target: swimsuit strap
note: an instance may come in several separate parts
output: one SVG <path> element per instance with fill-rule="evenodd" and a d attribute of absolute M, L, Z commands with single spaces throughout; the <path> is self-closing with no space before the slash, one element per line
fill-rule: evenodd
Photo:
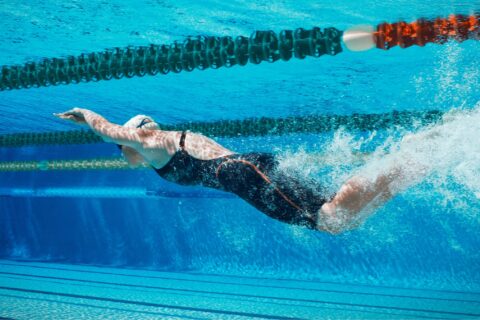
<path fill-rule="evenodd" d="M 179 146 L 182 151 L 185 151 L 185 140 L 187 131 L 182 131 L 181 137 L 179 142 Z"/>

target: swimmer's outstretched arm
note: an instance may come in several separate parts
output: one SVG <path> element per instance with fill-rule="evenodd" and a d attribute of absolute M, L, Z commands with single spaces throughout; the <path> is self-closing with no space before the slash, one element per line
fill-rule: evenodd
<path fill-rule="evenodd" d="M 55 114 L 58 118 L 69 120 L 79 124 L 85 124 L 89 127 L 106 142 L 111 142 L 135 148 L 138 148 L 150 132 L 146 132 L 145 130 L 139 130 L 127 128 L 112 123 L 108 121 L 103 117 L 96 113 L 87 109 L 76 108 L 60 114 Z"/>
<path fill-rule="evenodd" d="M 54 115 L 60 118 L 72 121 L 78 124 L 84 124 L 88 126 L 105 141 L 127 146 L 139 151 L 147 147 L 152 148 L 160 148 L 174 152 L 177 148 L 172 139 L 167 139 L 165 132 L 158 130 L 148 130 L 131 128 L 127 128 L 110 122 L 98 114 L 88 109 L 75 108 L 66 112 Z"/>
<path fill-rule="evenodd" d="M 161 150 L 162 154 L 173 155 L 178 149 L 178 142 L 180 138 L 180 133 L 176 131 L 152 130 L 137 128 L 129 128 L 111 123 L 97 113 L 86 109 L 75 108 L 66 112 L 54 115 L 60 118 L 72 121 L 78 124 L 84 124 L 88 126 L 105 141 L 114 143 L 132 148 L 143 155 Z M 206 160 L 228 155 L 234 153 L 214 141 L 200 134 L 190 133 L 187 140 L 188 140 L 189 151 L 193 156 L 202 160 Z"/>

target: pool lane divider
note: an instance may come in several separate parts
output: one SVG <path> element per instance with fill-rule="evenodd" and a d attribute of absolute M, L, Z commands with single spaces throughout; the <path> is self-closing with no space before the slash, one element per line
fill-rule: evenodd
<path fill-rule="evenodd" d="M 101 52 L 85 53 L 78 56 L 71 56 L 56 58 L 46 58 L 38 62 L 28 62 L 24 65 L 2 66 L 0 74 L 0 91 L 6 90 L 44 87 L 85 82 L 137 77 L 170 73 L 189 72 L 195 70 L 216 69 L 222 67 L 243 66 L 248 63 L 257 64 L 266 61 L 271 63 L 280 60 L 287 61 L 293 58 L 303 59 L 308 56 L 317 57 L 324 55 L 336 55 L 341 52 L 343 46 L 353 51 L 360 51 L 377 48 L 386 50 L 396 46 L 406 48 L 414 45 L 423 46 L 429 43 L 442 44 L 450 40 L 462 41 L 480 39 L 480 12 L 472 15 L 451 15 L 446 18 L 427 19 L 422 18 L 410 23 L 402 21 L 395 23 L 382 23 L 376 26 L 359 26 L 343 31 L 333 28 L 321 28 L 286 30 L 276 33 L 272 31 L 255 31 L 248 37 L 243 36 L 231 37 L 205 36 L 189 37 L 182 41 L 177 41 L 169 45 L 154 45 L 107 49 Z"/>
<path fill-rule="evenodd" d="M 85 159 L 63 160 L 48 160 L 8 161 L 0 162 L 0 172 L 41 171 L 60 171 L 83 170 L 118 170 L 141 169 L 151 169 L 151 166 L 147 164 L 140 165 L 134 168 L 129 166 L 128 162 L 123 157 L 112 157 L 108 158 L 97 158 Z M 353 153 L 351 159 L 344 159 L 343 163 L 363 163 L 370 153 Z M 336 160 L 327 154 L 317 154 L 314 161 L 322 163 L 325 165 L 331 163 Z"/>
<path fill-rule="evenodd" d="M 295 116 L 283 118 L 254 118 L 239 120 L 223 120 L 211 122 L 189 122 L 172 125 L 160 124 L 161 129 L 169 131 L 180 131 L 187 130 L 203 134 L 210 137 L 223 138 L 248 137 L 305 133 L 321 133 L 328 132 L 342 128 L 353 131 L 365 131 L 380 130 L 397 127 L 408 128 L 433 124 L 441 120 L 445 112 L 438 110 L 426 110 L 422 111 L 396 111 L 375 114 L 327 115 Z M 104 143 L 102 139 L 90 130 L 76 130 L 74 131 L 65 131 L 38 133 L 19 133 L 0 135 L 0 147 L 13 147 L 55 145 Z M 124 164 L 114 164 L 122 166 Z"/>
<path fill-rule="evenodd" d="M 113 157 L 111 158 L 106 158 L 74 160 L 53 160 L 31 161 L 18 161 L 0 162 L 0 172 L 34 171 L 49 171 L 72 170 L 126 170 L 131 169 L 127 161 L 120 157 Z M 136 169 L 142 169 L 151 168 L 148 165 L 141 165 Z"/>

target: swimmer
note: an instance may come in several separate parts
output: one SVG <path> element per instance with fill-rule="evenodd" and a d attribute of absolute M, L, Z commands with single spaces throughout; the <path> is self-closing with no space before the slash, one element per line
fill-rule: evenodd
<path fill-rule="evenodd" d="M 162 178 L 181 185 L 199 185 L 233 193 L 241 198 L 257 209 L 270 217 L 284 222 L 330 233 L 337 234 L 356 226 L 366 218 L 366 210 L 370 213 L 390 199 L 399 189 L 390 187 L 398 184 L 398 180 L 408 180 L 404 174 L 412 164 L 407 164 L 403 167 L 398 164 L 371 180 L 358 176 L 348 179 L 334 196 L 327 196 L 320 184 L 313 182 L 303 182 L 277 169 L 278 162 L 273 154 L 265 153 L 236 153 L 222 146 L 211 139 L 200 134 L 184 131 L 163 131 L 150 116 L 138 115 L 132 118 L 122 126 L 111 123 L 95 112 L 80 108 L 75 108 L 66 112 L 54 115 L 60 118 L 88 126 L 105 141 L 117 144 L 126 159 L 132 167 L 148 164 Z M 408 181 L 403 181 L 404 186 L 408 186 Z"/>

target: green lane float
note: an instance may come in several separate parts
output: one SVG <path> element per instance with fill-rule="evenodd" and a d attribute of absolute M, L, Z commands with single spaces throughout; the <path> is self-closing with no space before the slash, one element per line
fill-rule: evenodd
<path fill-rule="evenodd" d="M 6 90 L 95 81 L 137 77 L 148 75 L 165 74 L 170 72 L 178 73 L 182 71 L 202 70 L 210 68 L 230 67 L 236 65 L 245 66 L 248 62 L 258 64 L 263 61 L 274 62 L 280 59 L 286 61 L 290 60 L 294 56 L 300 59 L 310 56 L 318 57 L 324 54 L 334 55 L 341 52 L 341 32 L 334 28 L 321 29 L 316 27 L 309 30 L 299 28 L 294 31 L 290 30 L 284 30 L 277 34 L 272 31 L 255 31 L 249 38 L 242 36 L 234 38 L 228 36 L 224 37 L 208 36 L 190 37 L 182 42 L 175 42 L 170 45 L 156 45 L 110 49 L 100 52 L 84 54 L 74 57 L 45 59 L 40 62 L 30 62 L 22 66 L 3 66 L 1 71 L 0 84 L 0 90 Z"/>
<path fill-rule="evenodd" d="M 235 65 L 243 66 L 249 63 L 258 64 L 263 61 L 274 62 L 279 60 L 288 61 L 293 57 L 303 59 L 308 56 L 317 57 L 324 55 L 336 55 L 342 51 L 342 42 L 349 50 L 360 51 L 375 47 L 386 50 L 396 46 L 406 48 L 414 45 L 423 46 L 428 43 L 442 44 L 450 40 L 462 41 L 480 39 L 480 13 L 470 15 L 451 15 L 447 18 L 419 19 L 413 22 L 382 23 L 375 27 L 371 26 L 354 27 L 344 32 L 334 28 L 321 28 L 286 30 L 276 33 L 272 31 L 254 31 L 250 37 L 239 36 L 235 38 L 229 37 L 206 36 L 190 37 L 182 42 L 178 41 L 168 45 L 156 45 L 108 49 L 102 52 L 87 53 L 76 56 L 69 56 L 65 58 L 52 58 L 37 62 L 29 62 L 23 65 L 2 66 L 0 76 L 0 91 L 36 87 L 42 87 L 105 80 L 138 77 L 184 71 L 203 70 L 209 68 L 231 67 Z"/>
<path fill-rule="evenodd" d="M 51 171 L 94 170 L 114 170 L 145 169 L 151 169 L 150 165 L 146 164 L 133 168 L 129 166 L 128 162 L 122 157 L 112 157 L 108 158 L 83 159 L 67 160 L 52 160 L 30 161 L 16 161 L 0 162 L 0 173 L 3 172 Z M 364 162 L 369 155 L 368 153 L 353 153 L 351 159 L 343 159 L 344 163 L 359 163 Z M 329 154 L 323 154 L 315 156 L 315 163 L 321 163 L 325 165 L 335 163 L 336 159 Z"/>
<path fill-rule="evenodd" d="M 233 137 L 252 136 L 280 135 L 296 133 L 320 133 L 335 130 L 341 127 L 353 131 L 357 130 L 362 131 L 379 130 L 397 126 L 401 127 L 410 128 L 415 125 L 425 125 L 434 123 L 440 120 L 444 113 L 438 110 L 431 110 L 427 111 L 395 111 L 387 113 L 371 114 L 331 115 L 295 116 L 283 118 L 253 118 L 241 120 L 226 120 L 211 122 L 190 122 L 173 125 L 159 125 L 164 130 L 180 131 L 188 130 L 212 137 L 222 137 L 229 138 Z M 102 143 L 104 141 L 91 131 L 79 130 L 73 131 L 38 133 L 19 133 L 0 135 L 0 147 L 13 147 L 50 145 Z"/>
<path fill-rule="evenodd" d="M 54 160 L 32 161 L 20 161 L 0 162 L 0 172 L 34 171 L 71 170 L 122 170 L 131 169 L 127 161 L 120 157 L 115 157 L 113 158 L 73 160 Z M 146 165 L 138 167 L 138 169 L 150 168 Z"/>

